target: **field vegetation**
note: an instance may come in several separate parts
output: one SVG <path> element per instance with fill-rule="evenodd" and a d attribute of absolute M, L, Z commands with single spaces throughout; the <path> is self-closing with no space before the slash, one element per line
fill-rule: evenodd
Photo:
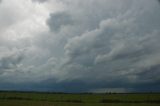
<path fill-rule="evenodd" d="M 74 94 L 56 93 L 49 93 L 31 92 L 0 92 L 0 106 L 160 106 L 160 93 L 140 93 L 120 94 L 113 93 L 99 94 L 86 93 L 78 94 Z"/>

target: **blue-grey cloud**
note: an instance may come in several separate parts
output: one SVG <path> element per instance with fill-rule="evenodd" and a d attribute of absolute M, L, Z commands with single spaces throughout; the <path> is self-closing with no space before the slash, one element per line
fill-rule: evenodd
<path fill-rule="evenodd" d="M 49 25 L 50 30 L 56 32 L 58 31 L 63 27 L 68 25 L 72 25 L 73 23 L 73 21 L 70 15 L 64 12 L 60 12 L 58 13 L 52 13 L 51 12 L 50 17 L 47 21 L 48 26 Z"/>
<path fill-rule="evenodd" d="M 65 46 L 65 54 L 67 59 L 62 68 L 65 74 L 62 78 L 70 80 L 76 80 L 74 79 L 82 80 L 86 82 L 91 83 L 97 82 L 100 83 L 101 81 L 107 85 L 111 82 L 112 83 L 116 84 L 119 82 L 126 84 L 126 83 L 130 83 L 134 85 L 138 84 L 147 83 L 159 82 L 159 76 L 158 78 L 159 71 L 151 68 L 156 67 L 159 63 L 159 47 L 158 43 L 160 39 L 159 36 L 159 31 L 160 25 L 159 20 L 160 16 L 159 7 L 156 1 L 152 2 L 149 1 L 145 2 L 142 0 L 139 2 L 135 1 L 129 2 L 133 5 L 129 8 L 128 7 L 125 13 L 119 14 L 115 14 L 115 17 L 108 17 L 100 22 L 98 27 L 90 31 L 84 32 L 82 35 L 71 38 Z M 140 13 L 140 8 L 143 8 Z"/>
<path fill-rule="evenodd" d="M 31 0 L 34 2 L 44 3 L 45 2 L 49 0 Z"/>
<path fill-rule="evenodd" d="M 0 58 L 0 73 L 3 75 L 5 72 L 8 73 L 12 72 L 17 70 L 18 66 L 22 60 L 23 58 L 23 53 L 20 52 L 22 51 L 12 50 L 13 51 L 6 50 L 1 48 L 0 51 L 1 51 Z"/>
<path fill-rule="evenodd" d="M 160 7 L 157 0 L 102 0 L 98 1 L 92 0 L 87 1 L 77 0 L 63 0 L 59 1 L 55 0 L 41 0 L 37 2 L 46 2 L 44 3 L 33 3 L 32 0 L 16 0 L 17 2 L 8 3 L 6 0 L 0 9 L 0 22 L 2 23 L 0 31 L 0 70 L 2 74 L 0 77 L 1 89 L 23 89 L 27 90 L 23 87 L 24 85 L 29 86 L 28 90 L 47 90 L 75 92 L 82 91 L 103 91 L 107 90 L 120 91 L 144 91 L 142 90 L 158 91 L 160 78 L 159 75 L 160 48 L 159 43 L 160 39 L 159 35 L 160 23 L 159 21 L 160 17 Z M 25 4 L 25 9 L 20 5 Z M 15 88 L 10 88 L 12 84 Z M 11 12 L 13 17 L 9 16 Z M 2 13 L 1 11 L 7 11 Z M 20 10 L 25 10 L 25 12 Z"/>

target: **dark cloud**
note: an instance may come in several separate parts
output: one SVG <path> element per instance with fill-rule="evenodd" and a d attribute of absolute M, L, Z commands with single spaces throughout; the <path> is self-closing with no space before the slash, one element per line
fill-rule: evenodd
<path fill-rule="evenodd" d="M 84 33 L 82 35 L 71 38 L 65 46 L 65 53 L 67 59 L 62 69 L 66 73 L 63 78 L 65 79 L 72 80 L 76 79 L 85 81 L 90 83 L 102 81 L 108 85 L 111 82 L 115 84 L 119 82 L 123 84 L 124 83 L 130 83 L 134 85 L 136 83 L 141 83 L 153 81 L 154 83 L 157 79 L 159 72 L 152 69 L 157 74 L 150 74 L 151 79 L 147 76 L 146 69 L 150 68 L 155 66 L 159 60 L 159 50 L 160 46 L 158 45 L 159 39 L 160 41 L 159 35 L 159 31 L 160 25 L 159 20 L 160 16 L 159 7 L 155 2 L 151 5 L 149 5 L 149 1 L 145 4 L 139 4 L 137 9 L 137 7 L 134 6 L 138 3 L 136 2 L 132 2 L 133 7 L 130 8 L 122 15 L 117 14 L 117 18 L 107 18 L 101 21 L 98 28 Z M 142 13 L 139 13 L 139 7 L 143 7 Z M 143 6 L 148 4 L 148 7 Z M 154 15 L 154 13 L 155 12 L 158 14 Z M 150 13 L 147 11 L 150 10 Z M 143 76 L 140 74 L 143 73 Z"/>
<path fill-rule="evenodd" d="M 37 2 L 42 3 L 49 1 L 47 0 L 32 0 L 33 2 Z"/>
<path fill-rule="evenodd" d="M 22 54 L 20 54 L 16 53 L 16 54 L 7 55 L 2 57 L 0 57 L 0 69 L 1 73 L 9 71 L 13 72 L 11 71 L 16 71 L 16 69 L 22 60 L 23 58 Z"/>
<path fill-rule="evenodd" d="M 50 14 L 50 18 L 47 20 L 47 24 L 49 25 L 51 31 L 55 31 L 55 32 L 59 31 L 62 27 L 69 25 L 72 25 L 73 23 L 73 21 L 71 17 L 68 13 L 64 12 L 60 12 L 58 13 L 54 13 Z"/>
<path fill-rule="evenodd" d="M 159 92 L 160 87 L 159 85 L 160 83 L 155 83 L 139 84 L 135 85 L 126 83 L 125 84 L 117 83 L 112 84 L 102 83 L 87 83 L 80 81 L 76 80 L 76 81 L 65 82 L 57 83 L 53 81 L 52 82 L 50 81 L 45 80 L 45 81 L 37 83 L 29 82 L 31 83 L 21 83 L 17 84 L 13 83 L 0 83 L 0 84 L 4 86 L 0 86 L 0 89 L 3 90 L 15 90 L 32 91 L 44 91 L 61 92 L 70 92 L 74 93 L 81 92 L 115 92 L 148 92 Z M 53 78 L 52 80 L 54 80 Z"/>

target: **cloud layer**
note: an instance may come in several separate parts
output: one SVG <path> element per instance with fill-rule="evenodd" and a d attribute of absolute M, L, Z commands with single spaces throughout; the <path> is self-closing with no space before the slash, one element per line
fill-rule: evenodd
<path fill-rule="evenodd" d="M 147 90 L 158 91 L 160 80 L 159 73 L 160 75 L 160 48 L 159 44 L 160 38 L 160 20 L 160 6 L 157 0 L 98 0 L 100 1 L 90 0 L 86 1 L 82 0 L 63 0 L 59 1 L 55 0 L 16 0 L 12 1 L 8 0 L 3 0 L 0 5 L 0 78 L 2 86 L 0 89 L 11 89 L 9 85 L 15 84 L 17 87 L 12 89 L 26 89 L 21 87 L 23 85 L 33 86 L 31 88 L 39 90 L 76 91 L 100 91 L 104 90 L 137 91 Z M 67 85 L 71 86 L 70 90 L 66 87 Z M 79 84 L 79 88 L 73 88 Z M 41 84 L 42 82 L 47 84 Z"/>

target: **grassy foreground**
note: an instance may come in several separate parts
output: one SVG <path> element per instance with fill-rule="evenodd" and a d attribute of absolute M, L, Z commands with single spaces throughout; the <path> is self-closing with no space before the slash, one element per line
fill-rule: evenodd
<path fill-rule="evenodd" d="M 25 92 L 0 92 L 0 106 L 160 106 L 160 94 L 154 94 L 150 93 L 144 94 L 63 94 L 47 93 L 43 93 Z"/>

